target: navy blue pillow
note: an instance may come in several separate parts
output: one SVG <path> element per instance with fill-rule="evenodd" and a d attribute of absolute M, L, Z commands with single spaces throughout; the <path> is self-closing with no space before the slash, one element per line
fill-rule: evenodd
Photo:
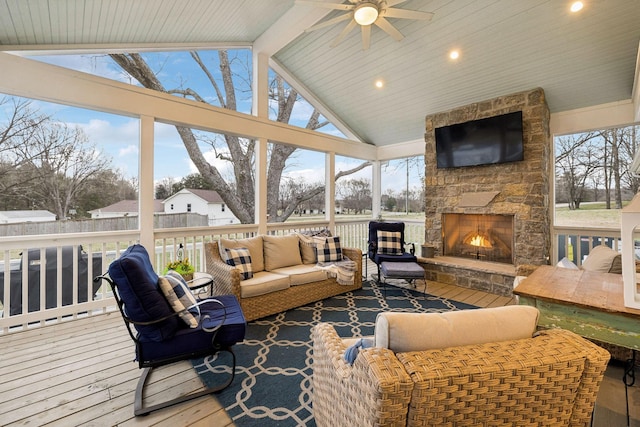
<path fill-rule="evenodd" d="M 115 283 L 119 294 L 123 302 L 126 315 L 133 320 L 141 322 L 152 321 L 175 313 L 158 287 L 158 277 L 153 268 L 146 250 L 142 245 L 137 244 L 131 246 L 124 251 L 119 258 L 110 264 L 108 271 L 111 278 Z M 152 325 L 136 325 L 139 341 L 154 341 L 158 342 L 173 337 L 178 327 L 178 319 L 176 315 L 166 320 Z"/>

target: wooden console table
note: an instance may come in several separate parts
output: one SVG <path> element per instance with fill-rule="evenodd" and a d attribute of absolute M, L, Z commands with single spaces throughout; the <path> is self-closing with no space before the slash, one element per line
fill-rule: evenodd
<path fill-rule="evenodd" d="M 540 266 L 517 286 L 513 293 L 519 296 L 519 304 L 536 306 L 540 311 L 539 325 L 546 328 L 558 327 L 570 330 L 584 337 L 635 350 L 640 350 L 640 310 L 625 307 L 623 300 L 623 282 L 622 275 L 617 274 L 568 269 L 551 266 Z"/>
<path fill-rule="evenodd" d="M 627 348 L 632 350 L 632 358 L 628 360 L 623 379 L 625 390 L 627 427 L 630 425 L 628 387 L 633 386 L 635 382 L 635 369 L 636 351 L 640 349 L 640 310 L 625 307 L 623 299 L 623 280 L 621 274 L 604 273 L 547 266 L 540 266 L 514 289 L 513 293 L 519 297 L 519 304 L 537 307 L 540 312 L 539 326 L 546 328 L 561 328 L 569 330 L 587 338 Z"/>

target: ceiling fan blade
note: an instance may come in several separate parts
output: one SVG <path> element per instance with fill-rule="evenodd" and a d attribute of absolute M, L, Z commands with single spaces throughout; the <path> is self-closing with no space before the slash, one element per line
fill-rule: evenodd
<path fill-rule="evenodd" d="M 344 14 L 339 16 L 318 24 L 313 26 L 306 29 L 305 32 L 308 32 L 316 30 L 330 26 L 348 19 L 351 18 L 351 14 Z"/>
<path fill-rule="evenodd" d="M 356 6 L 347 4 L 333 3 L 325 3 L 320 1 L 304 0 L 295 0 L 295 4 L 311 5 L 312 6 L 331 9 L 340 10 L 344 10 L 346 11 L 351 10 Z"/>
<path fill-rule="evenodd" d="M 331 43 L 330 47 L 334 47 L 338 45 L 348 34 L 357 24 L 355 20 L 353 18 L 349 23 L 342 31 L 336 39 Z"/>
<path fill-rule="evenodd" d="M 386 3 L 386 7 L 389 8 L 401 3 L 405 2 L 407 0 L 388 0 Z"/>
<path fill-rule="evenodd" d="M 411 10 L 388 8 L 381 12 L 382 16 L 390 18 L 412 19 L 417 20 L 431 20 L 434 14 L 430 12 L 415 11 Z"/>
<path fill-rule="evenodd" d="M 370 46 L 371 25 L 364 25 L 366 26 L 361 26 L 363 48 L 363 50 L 368 50 Z"/>
<path fill-rule="evenodd" d="M 401 41 L 404 37 L 392 24 L 383 17 L 379 17 L 375 22 L 375 26 L 376 25 L 397 41 Z"/>

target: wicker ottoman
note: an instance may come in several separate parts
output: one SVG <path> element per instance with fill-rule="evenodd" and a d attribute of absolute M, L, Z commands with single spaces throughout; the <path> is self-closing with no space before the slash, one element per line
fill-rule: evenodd
<path fill-rule="evenodd" d="M 380 273 L 379 283 L 385 284 L 385 291 L 386 289 L 386 279 L 401 279 L 405 280 L 415 288 L 416 287 L 415 282 L 418 279 L 424 279 L 424 292 L 426 295 L 426 287 L 427 283 L 425 270 L 418 264 L 414 262 L 389 262 L 385 261 L 380 264 Z M 385 280 L 381 279 L 384 277 Z"/>

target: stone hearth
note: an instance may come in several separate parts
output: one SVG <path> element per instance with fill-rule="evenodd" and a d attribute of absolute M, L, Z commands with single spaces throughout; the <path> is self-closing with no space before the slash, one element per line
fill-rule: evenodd
<path fill-rule="evenodd" d="M 436 259 L 420 259 L 432 281 L 446 273 L 448 283 L 475 288 L 503 295 L 510 295 L 516 267 L 522 264 L 547 264 L 550 252 L 549 188 L 551 140 L 549 129 L 549 113 L 543 90 L 539 88 L 509 95 L 465 106 L 426 117 L 425 148 L 425 244 L 435 247 Z M 524 160 L 512 163 L 447 169 L 437 169 L 436 164 L 435 137 L 434 128 L 522 110 L 523 118 Z M 513 266 L 495 267 L 495 263 L 448 256 L 439 260 L 445 253 L 443 234 L 444 215 L 449 213 L 483 215 L 505 215 L 513 218 L 513 242 L 512 252 Z M 492 274 L 504 275 L 496 281 Z"/>

